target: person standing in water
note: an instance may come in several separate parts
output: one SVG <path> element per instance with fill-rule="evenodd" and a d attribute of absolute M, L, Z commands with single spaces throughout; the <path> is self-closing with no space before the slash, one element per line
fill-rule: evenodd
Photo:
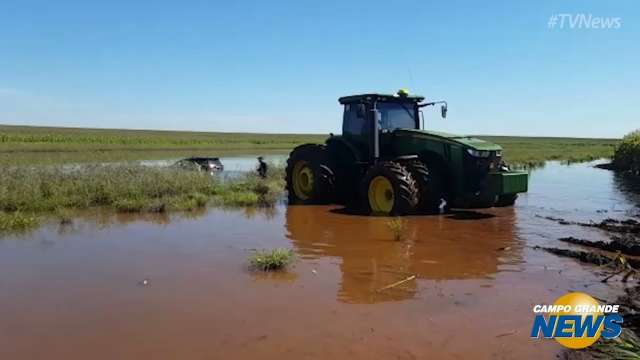
<path fill-rule="evenodd" d="M 262 156 L 260 156 L 257 158 L 259 163 L 257 171 L 259 176 L 262 178 L 266 178 L 267 174 L 268 167 L 266 162 L 264 162 L 264 160 Z"/>

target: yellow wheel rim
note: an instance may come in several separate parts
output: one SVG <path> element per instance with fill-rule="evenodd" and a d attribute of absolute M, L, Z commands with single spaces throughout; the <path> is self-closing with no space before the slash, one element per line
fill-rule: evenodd
<path fill-rule="evenodd" d="M 314 177 L 313 172 L 309 165 L 306 161 L 300 161 L 295 164 L 292 174 L 293 189 L 295 194 L 298 198 L 302 200 L 306 200 L 310 198 L 313 194 L 314 184 Z"/>
<path fill-rule="evenodd" d="M 394 203 L 394 191 L 391 183 L 385 176 L 378 176 L 373 178 L 369 185 L 368 192 L 368 198 L 371 209 L 374 213 L 380 213 L 387 214 L 392 211 Z"/>

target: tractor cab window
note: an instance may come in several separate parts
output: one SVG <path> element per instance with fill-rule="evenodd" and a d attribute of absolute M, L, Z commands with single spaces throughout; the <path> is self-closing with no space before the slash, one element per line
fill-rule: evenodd
<path fill-rule="evenodd" d="M 343 134 L 348 135 L 352 135 L 357 136 L 364 135 L 368 133 L 368 125 L 366 119 L 366 111 L 363 110 L 364 106 L 361 104 L 354 103 L 352 104 L 345 104 L 344 110 L 343 129 Z"/>
<path fill-rule="evenodd" d="M 383 130 L 408 129 L 413 129 L 417 128 L 415 104 L 407 102 L 408 103 L 392 102 L 377 102 L 377 108 L 380 113 L 380 120 L 381 118 L 380 129 Z"/>

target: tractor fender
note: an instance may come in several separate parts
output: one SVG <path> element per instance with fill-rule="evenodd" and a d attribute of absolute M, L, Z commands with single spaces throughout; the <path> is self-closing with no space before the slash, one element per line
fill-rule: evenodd
<path fill-rule="evenodd" d="M 343 159 L 352 158 L 354 162 L 360 162 L 361 160 L 358 151 L 354 145 L 347 141 L 344 137 L 340 136 L 333 136 L 326 140 L 326 144 L 330 154 L 333 156 L 339 156 Z"/>

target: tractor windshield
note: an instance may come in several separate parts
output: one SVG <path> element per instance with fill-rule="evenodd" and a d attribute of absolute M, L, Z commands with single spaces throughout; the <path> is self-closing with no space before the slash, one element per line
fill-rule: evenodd
<path fill-rule="evenodd" d="M 383 130 L 408 129 L 415 129 L 417 124 L 415 116 L 416 116 L 415 104 L 409 102 L 405 103 L 395 102 L 377 102 L 377 108 L 381 116 L 380 128 Z"/>

